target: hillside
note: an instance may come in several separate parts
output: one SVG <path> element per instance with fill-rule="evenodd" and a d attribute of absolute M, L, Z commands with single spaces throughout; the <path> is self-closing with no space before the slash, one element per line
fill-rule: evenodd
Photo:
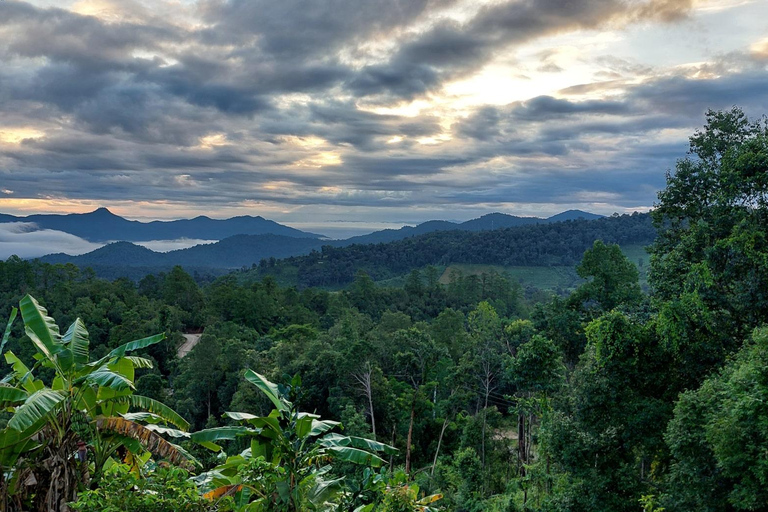
<path fill-rule="evenodd" d="M 323 246 L 322 251 L 303 256 L 291 257 L 271 265 L 262 262 L 259 268 L 248 271 L 242 276 L 246 280 L 257 280 L 267 275 L 275 276 L 279 282 L 303 287 L 316 286 L 338 287 L 351 282 L 359 270 L 365 271 L 375 280 L 389 279 L 427 265 L 476 264 L 547 267 L 576 265 L 585 251 L 597 240 L 624 245 L 648 245 L 656 237 L 649 214 L 636 214 L 616 216 L 594 220 L 576 220 L 524 226 L 488 231 L 473 232 L 456 230 L 433 232 L 388 243 L 342 247 Z"/>
<path fill-rule="evenodd" d="M 404 239 L 410 237 L 433 232 L 457 230 L 466 231 L 483 231 L 543 223 L 549 223 L 580 219 L 594 220 L 603 216 L 577 210 L 569 210 L 548 218 L 522 217 L 496 212 L 487 214 L 478 218 L 459 223 L 442 220 L 432 220 L 413 226 L 405 226 L 399 229 L 387 229 L 343 240 L 330 242 L 329 245 L 340 247 L 356 244 L 362 244 L 385 243 Z"/>
<path fill-rule="evenodd" d="M 115 242 L 89 253 L 78 256 L 70 256 L 63 254 L 52 254 L 39 259 L 46 263 L 72 263 L 80 267 L 91 267 L 101 277 L 127 277 L 136 278 L 151 273 L 166 271 L 176 265 L 181 265 L 189 271 L 197 271 L 203 273 L 218 274 L 245 266 L 249 267 L 263 259 L 273 257 L 282 258 L 298 254 L 304 254 L 314 249 L 320 249 L 322 241 L 309 238 L 296 238 L 269 234 L 267 235 L 236 235 L 215 243 L 162 253 L 128 242 Z"/>

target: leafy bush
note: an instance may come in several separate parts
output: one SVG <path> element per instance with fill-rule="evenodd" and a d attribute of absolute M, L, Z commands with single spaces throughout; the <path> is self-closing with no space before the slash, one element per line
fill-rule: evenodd
<path fill-rule="evenodd" d="M 128 465 L 114 464 L 107 471 L 100 488 L 80 493 L 77 502 L 70 505 L 73 510 L 80 512 L 199 512 L 211 510 L 211 502 L 200 496 L 194 483 L 188 479 L 188 474 L 185 470 L 174 467 L 159 467 L 142 477 L 133 472 Z"/>

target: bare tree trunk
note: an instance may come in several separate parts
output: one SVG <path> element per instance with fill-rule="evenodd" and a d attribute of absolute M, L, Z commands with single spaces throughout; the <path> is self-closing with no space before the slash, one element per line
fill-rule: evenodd
<path fill-rule="evenodd" d="M 394 424 L 393 422 L 391 441 L 391 446 L 395 446 L 396 436 L 396 425 L 397 427 L 396 421 Z M 392 453 L 390 456 L 389 466 L 389 470 L 390 474 L 391 474 L 393 470 L 394 456 Z"/>
<path fill-rule="evenodd" d="M 482 436 L 481 439 L 481 461 L 483 470 L 485 470 L 485 436 L 487 419 L 487 415 L 488 397 L 489 393 L 486 391 L 483 412 Z"/>
<path fill-rule="evenodd" d="M 375 417 L 372 398 L 372 377 L 373 371 L 370 362 L 366 362 L 362 370 L 358 373 L 352 375 L 355 380 L 360 384 L 361 388 L 367 399 L 368 403 L 368 413 L 370 417 L 373 438 L 375 441 L 377 437 L 376 430 Z"/>
<path fill-rule="evenodd" d="M 441 445 L 442 439 L 448 423 L 448 417 L 446 417 L 443 423 L 440 434 L 431 470 L 431 475 L 433 477 Z"/>
<path fill-rule="evenodd" d="M 526 451 L 527 437 L 524 414 L 520 413 L 518 415 L 518 465 L 520 478 L 525 476 Z"/>
<path fill-rule="evenodd" d="M 411 464 L 411 458 L 412 436 L 413 428 L 415 417 L 415 393 L 414 398 L 412 402 L 411 409 L 410 420 L 407 438 L 406 447 L 406 463 L 405 470 L 406 474 L 410 474 Z"/>
<path fill-rule="evenodd" d="M 532 413 L 529 413 L 528 418 L 527 438 L 526 447 L 526 463 L 530 463 L 532 459 L 532 441 L 533 421 L 533 417 Z"/>

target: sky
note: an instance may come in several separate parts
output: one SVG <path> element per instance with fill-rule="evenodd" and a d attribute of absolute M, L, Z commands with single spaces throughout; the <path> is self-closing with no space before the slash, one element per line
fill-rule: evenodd
<path fill-rule="evenodd" d="M 752 118 L 768 113 L 768 4 L 763 0 L 251 0 L 0 0 L 0 212 L 14 214 L 87 212 L 104 205 L 123 217 L 140 220 L 258 215 L 305 230 L 340 236 L 437 219 L 463 221 L 494 211 L 518 215 L 548 216 L 573 207 L 602 214 L 649 210 L 665 182 L 665 175 L 686 152 L 688 137 L 703 124 L 706 110 L 741 106 Z"/>

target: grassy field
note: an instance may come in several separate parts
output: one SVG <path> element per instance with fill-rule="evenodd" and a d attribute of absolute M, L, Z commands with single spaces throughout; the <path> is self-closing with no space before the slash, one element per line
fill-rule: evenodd
<path fill-rule="evenodd" d="M 557 266 L 547 267 L 525 266 L 512 266 L 508 267 L 489 265 L 458 264 L 447 267 L 440 279 L 441 283 L 446 284 L 450 282 L 451 272 L 458 271 L 465 275 L 479 275 L 483 273 L 495 272 L 508 275 L 513 279 L 524 285 L 529 285 L 543 290 L 572 289 L 582 282 L 573 267 Z"/>
<path fill-rule="evenodd" d="M 455 264 L 447 267 L 443 266 L 435 266 L 440 274 L 440 282 L 447 285 L 450 281 L 450 275 L 455 269 L 465 275 L 479 275 L 483 273 L 495 272 L 506 275 L 519 282 L 524 286 L 530 286 L 543 290 L 553 291 L 557 290 L 564 291 L 573 290 L 583 282 L 576 272 L 575 267 L 561 266 L 507 266 L 468 264 Z M 626 257 L 637 266 L 640 274 L 640 285 L 647 290 L 647 272 L 649 264 L 649 256 L 642 245 L 629 245 L 621 248 Z M 282 286 L 294 286 L 298 279 L 297 268 L 288 267 L 275 274 L 274 279 Z M 376 282 L 380 286 L 403 287 L 408 274 Z M 345 286 L 340 286 L 331 289 L 341 289 Z M 241 281 L 246 280 L 241 276 Z"/>
<path fill-rule="evenodd" d="M 546 267 L 532 266 L 508 266 L 461 264 L 456 264 L 445 268 L 440 279 L 441 283 L 446 284 L 450 282 L 450 275 L 455 269 L 465 275 L 477 275 L 490 272 L 505 273 L 525 286 L 531 286 L 543 290 L 572 290 L 584 281 L 576 273 L 575 267 L 557 266 Z M 622 251 L 627 258 L 638 267 L 641 286 L 646 287 L 649 257 L 643 246 L 639 245 L 622 246 Z"/>
<path fill-rule="evenodd" d="M 627 258 L 638 267 L 639 273 L 639 280 L 641 285 L 644 289 L 647 288 L 647 272 L 649 268 L 650 258 L 649 254 L 645 251 L 645 246 L 639 245 L 629 245 L 627 246 L 621 247 L 622 251 Z"/>

